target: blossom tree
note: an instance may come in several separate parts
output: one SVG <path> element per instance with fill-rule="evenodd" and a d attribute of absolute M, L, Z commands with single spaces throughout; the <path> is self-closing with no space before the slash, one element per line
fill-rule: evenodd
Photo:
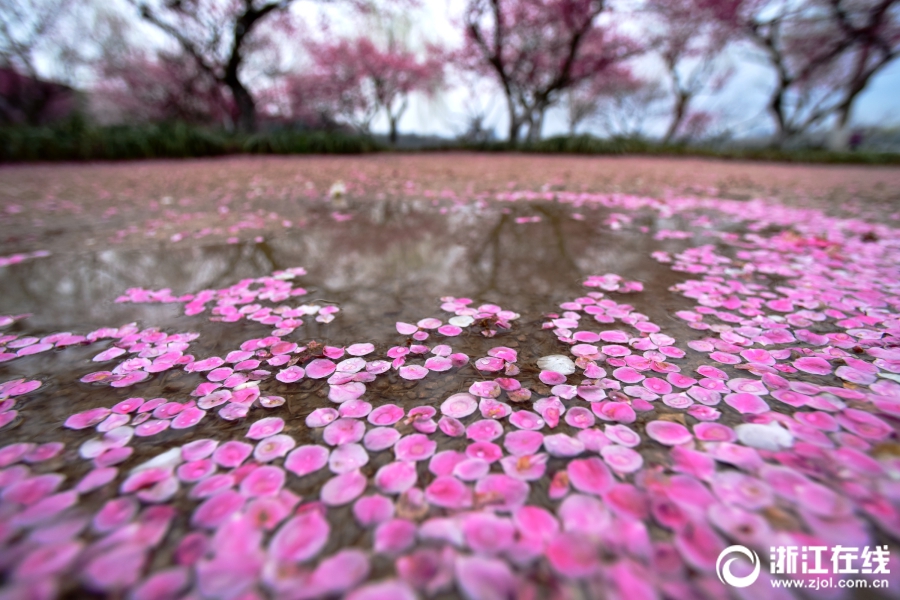
<path fill-rule="evenodd" d="M 73 3 L 69 0 L 0 0 L 0 61 L 6 67 L 12 68 L 33 78 L 39 78 L 35 55 L 52 39 L 62 17 L 69 13 Z"/>
<path fill-rule="evenodd" d="M 69 75 L 72 70 L 71 56 L 73 45 L 63 32 L 64 26 L 80 19 L 80 7 L 70 0 L 0 0 L 0 122 L 13 123 L 43 124 L 70 116 L 77 110 L 78 104 L 72 85 L 76 82 Z M 52 61 L 42 60 L 52 56 Z"/>
<path fill-rule="evenodd" d="M 568 99 L 570 134 L 575 134 L 579 119 L 593 121 L 605 135 L 615 138 L 628 138 L 647 137 L 647 124 L 662 116 L 667 95 L 660 80 L 646 80 L 635 75 L 630 69 L 618 69 L 610 75 L 592 82 L 589 86 L 575 89 Z"/>
<path fill-rule="evenodd" d="M 509 116 L 509 142 L 518 143 L 523 127 L 528 126 L 528 140 L 538 140 L 546 110 L 560 101 L 564 92 L 586 80 L 596 77 L 636 54 L 639 49 L 635 41 L 618 34 L 609 26 L 601 23 L 601 16 L 609 11 L 606 0 L 470 0 L 464 14 L 465 43 L 459 57 L 464 66 L 493 78 L 499 85 L 506 99 Z"/>
<path fill-rule="evenodd" d="M 141 52 L 129 52 L 123 56 L 104 62 L 102 66 L 102 78 L 94 90 L 107 110 L 115 114 L 116 118 L 143 121 L 180 121 L 200 124 L 217 123 L 227 125 L 232 124 L 236 116 L 234 101 L 213 78 L 188 57 L 180 53 L 159 52 L 154 56 Z"/>
<path fill-rule="evenodd" d="M 354 71 L 349 71 L 334 69 L 319 71 L 312 68 L 301 73 L 289 75 L 284 82 L 284 102 L 286 109 L 292 120 L 315 129 L 330 129 L 347 124 L 361 132 L 368 132 L 375 115 L 374 107 L 364 94 Z"/>
<path fill-rule="evenodd" d="M 566 96 L 565 103 L 570 137 L 576 134 L 580 125 L 597 117 L 598 112 L 603 104 L 611 98 L 635 93 L 645 83 L 636 77 L 631 69 L 624 65 L 619 65 L 603 73 L 601 77 L 585 81 L 580 84 L 569 89 Z"/>
<path fill-rule="evenodd" d="M 295 112 L 306 113 L 311 109 L 321 115 L 330 111 L 345 118 L 362 131 L 368 132 L 372 121 L 382 111 L 389 121 L 389 136 L 391 143 L 396 143 L 398 122 L 407 109 L 410 94 L 417 91 L 433 94 L 444 82 L 443 53 L 439 47 L 428 45 L 422 58 L 402 47 L 390 40 L 386 49 L 381 49 L 369 38 L 361 37 L 356 39 L 309 44 L 313 66 L 311 70 L 293 81 L 290 87 Z"/>
<path fill-rule="evenodd" d="M 809 0 L 793 3 L 785 3 L 772 0 L 738 0 L 729 4 L 731 9 L 719 12 L 718 17 L 755 46 L 775 72 L 775 83 L 767 105 L 776 125 L 774 143 L 780 145 L 832 119 L 840 129 L 848 124 L 853 104 L 874 76 L 895 59 L 900 51 L 900 0 Z"/>
<path fill-rule="evenodd" d="M 651 19 L 649 45 L 659 54 L 670 82 L 672 96 L 671 111 L 668 125 L 662 139 L 663 144 L 671 143 L 677 139 L 686 140 L 695 128 L 687 125 L 697 121 L 697 112 L 692 106 L 697 96 L 705 92 L 714 92 L 720 90 L 730 78 L 733 72 L 722 58 L 722 54 L 729 41 L 731 29 L 715 16 L 722 14 L 723 3 L 712 3 L 708 0 L 648 0 L 645 6 Z"/>
<path fill-rule="evenodd" d="M 866 88 L 873 77 L 900 55 L 900 2 L 893 0 L 847 2 L 839 0 L 828 0 L 825 4 L 830 16 L 843 36 L 853 42 L 841 60 L 842 93 L 836 104 L 836 128 L 843 131 L 848 126 L 854 101 Z"/>
<path fill-rule="evenodd" d="M 237 113 L 237 128 L 243 131 L 252 131 L 256 129 L 257 106 L 255 98 L 245 81 L 243 71 L 249 56 L 263 47 L 271 44 L 271 34 L 277 29 L 291 31 L 291 19 L 288 10 L 294 0 L 130 0 L 139 10 L 142 18 L 167 34 L 177 42 L 184 56 L 209 78 L 230 93 Z"/>

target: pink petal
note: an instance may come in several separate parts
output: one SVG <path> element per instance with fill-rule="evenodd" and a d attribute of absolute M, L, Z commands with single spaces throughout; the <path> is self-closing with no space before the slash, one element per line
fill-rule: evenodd
<path fill-rule="evenodd" d="M 267 417 L 255 422 L 250 428 L 246 436 L 251 439 L 258 440 L 280 433 L 284 427 L 284 423 L 283 419 L 276 417 Z"/>
<path fill-rule="evenodd" d="M 403 461 L 417 461 L 429 458 L 434 454 L 437 443 L 429 439 L 423 434 L 411 434 L 400 439 L 394 446 L 395 454 L 398 460 Z"/>
<path fill-rule="evenodd" d="M 516 579 L 509 567 L 503 560 L 478 556 L 460 556 L 455 562 L 457 582 L 465 597 L 470 598 L 516 598 Z"/>
<path fill-rule="evenodd" d="M 597 572 L 600 567 L 598 546 L 586 536 L 575 532 L 562 532 L 553 537 L 547 547 L 547 557 L 552 568 L 558 573 L 566 577 L 581 578 L 590 576 Z"/>
<path fill-rule="evenodd" d="M 768 412 L 770 409 L 767 403 L 757 395 L 746 393 L 735 393 L 731 394 L 727 394 L 724 399 L 727 404 L 742 414 L 750 413 L 757 414 Z"/>
<path fill-rule="evenodd" d="M 243 495 L 231 490 L 226 490 L 215 495 L 207 499 L 196 508 L 192 516 L 191 521 L 193 525 L 210 529 L 214 529 L 243 507 L 245 500 Z"/>
<path fill-rule="evenodd" d="M 585 459 L 579 459 L 570 461 L 567 469 L 571 483 L 578 491 L 600 495 L 608 491 L 614 482 L 613 478 L 609 470 L 600 458 L 592 457 Z"/>
<path fill-rule="evenodd" d="M 184 429 L 192 427 L 199 423 L 206 414 L 206 412 L 196 407 L 188 407 L 178 414 L 171 424 L 172 429 Z"/>
<path fill-rule="evenodd" d="M 291 436 L 284 434 L 278 434 L 265 438 L 257 443 L 253 453 L 255 459 L 262 464 L 284 456 L 296 446 L 296 442 Z"/>
<path fill-rule="evenodd" d="M 376 427 L 367 431 L 363 439 L 363 443 L 366 449 L 375 452 L 385 450 L 394 446 L 401 436 L 398 430 L 391 427 Z"/>
<path fill-rule="evenodd" d="M 292 383 L 301 379 L 306 375 L 306 371 L 301 367 L 294 365 L 278 372 L 275 377 L 279 381 L 286 383 Z"/>
<path fill-rule="evenodd" d="M 284 467 L 299 477 L 303 476 L 321 469 L 328 463 L 329 451 L 327 448 L 317 445 L 302 445 L 289 453 L 285 460 Z"/>
<path fill-rule="evenodd" d="M 344 473 L 358 469 L 368 463 L 369 457 L 364 448 L 358 444 L 352 443 L 339 446 L 332 451 L 329 460 L 329 467 L 332 472 L 336 474 Z"/>
<path fill-rule="evenodd" d="M 397 580 L 386 580 L 367 584 L 357 589 L 345 596 L 345 600 L 416 600 L 417 596 L 407 583 Z"/>
<path fill-rule="evenodd" d="M 273 559 L 283 563 L 307 561 L 317 555 L 327 543 L 331 528 L 319 510 L 307 510 L 290 519 L 281 526 L 269 544 L 269 554 Z"/>
<path fill-rule="evenodd" d="M 320 497 L 323 503 L 329 506 L 339 506 L 347 504 L 355 499 L 362 494 L 367 484 L 366 477 L 357 470 L 335 476 L 329 480 L 323 485 L 320 493 Z"/>
<path fill-rule="evenodd" d="M 450 476 L 437 476 L 429 485 L 425 490 L 425 496 L 429 503 L 435 506 L 450 509 L 458 509 L 471 506 L 472 502 L 472 492 L 466 485 L 454 477 Z"/>
<path fill-rule="evenodd" d="M 463 418 L 475 412 L 478 406 L 474 396 L 464 393 L 459 393 L 451 396 L 444 401 L 441 405 L 441 412 L 445 415 L 456 418 Z"/>
<path fill-rule="evenodd" d="M 379 426 L 383 426 L 392 425 L 399 421 L 404 415 L 403 409 L 393 404 L 386 404 L 376 408 L 368 415 L 367 420 L 374 425 Z"/>
<path fill-rule="evenodd" d="M 353 505 L 353 513 L 359 524 L 364 527 L 369 527 L 386 521 L 392 518 L 394 514 L 394 505 L 392 501 L 384 496 L 376 494 L 360 497 Z"/>
<path fill-rule="evenodd" d="M 646 432 L 651 438 L 664 445 L 677 445 L 686 443 L 692 440 L 693 438 L 689 431 L 683 426 L 677 423 L 666 421 L 657 420 L 647 423 L 646 428 Z"/>
<path fill-rule="evenodd" d="M 396 554 L 404 551 L 414 543 L 416 534 L 416 525 L 412 522 L 405 519 L 392 519 L 378 525 L 374 534 L 374 539 L 373 548 L 375 552 L 382 553 Z"/>
<path fill-rule="evenodd" d="M 333 446 L 349 443 L 355 443 L 361 441 L 365 433 L 365 424 L 358 419 L 340 418 L 326 426 L 323 432 L 323 438 L 326 443 Z"/>
<path fill-rule="evenodd" d="M 418 380 L 424 378 L 429 372 L 427 368 L 417 365 L 406 365 L 400 367 L 398 372 L 401 378 L 409 380 Z"/>
<path fill-rule="evenodd" d="M 213 452 L 212 457 L 214 462 L 219 465 L 226 468 L 234 468 L 240 465 L 253 452 L 253 446 L 244 442 L 228 441 L 220 446 Z"/>
<path fill-rule="evenodd" d="M 241 482 L 240 489 L 241 493 L 247 497 L 274 496 L 278 494 L 284 485 L 285 480 L 285 476 L 284 472 L 281 468 L 269 465 L 265 465 L 256 469 L 252 472 Z"/>
<path fill-rule="evenodd" d="M 315 379 L 322 379 L 332 374 L 336 369 L 335 363 L 328 359 L 315 359 L 306 365 L 305 372 L 306 376 Z"/>

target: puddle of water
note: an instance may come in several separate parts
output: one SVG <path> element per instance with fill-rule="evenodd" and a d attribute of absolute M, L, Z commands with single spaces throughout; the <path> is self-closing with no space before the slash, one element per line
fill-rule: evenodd
<path fill-rule="evenodd" d="M 308 273 L 292 282 L 308 292 L 285 303 L 341 307 L 332 323 L 319 323 L 311 316 L 282 338 L 305 346 L 313 342 L 340 347 L 370 341 L 376 348 L 366 359 L 384 358 L 390 346 L 416 343 L 396 331 L 395 323 L 450 315 L 439 310 L 442 296 L 467 297 L 520 313 L 511 330 L 500 328 L 492 339 L 472 332 L 445 339 L 433 332 L 425 344 L 448 343 L 471 358 L 469 364 L 444 376 L 409 382 L 392 371 L 367 383 L 363 399 L 376 407 L 390 402 L 408 412 L 423 405 L 437 407 L 446 398 L 494 375 L 479 372 L 471 363 L 499 345 L 518 351 L 518 379 L 538 397 L 551 396 L 551 386 L 540 382 L 536 357 L 569 352 L 546 323 L 550 312 L 564 313 L 560 305 L 588 293 L 582 284 L 588 276 L 617 272 L 643 284 L 642 294 L 606 294 L 620 305 L 628 304 L 683 344 L 708 334 L 692 330 L 675 313 L 695 307 L 693 301 L 668 290 L 691 276 L 650 258 L 655 250 L 675 254 L 686 248 L 715 241 L 711 238 L 655 240 L 653 234 L 663 230 L 695 230 L 684 219 L 646 210 L 630 214 L 628 225 L 618 231 L 609 227 L 612 210 L 584 206 L 576 219 L 572 208 L 549 202 L 472 205 L 445 214 L 425 203 L 384 201 L 357 208 L 350 220 L 339 222 L 325 214 L 312 214 L 305 226 L 260 242 L 232 244 L 164 244 L 57 253 L 0 269 L 0 314 L 34 313 L 6 328 L 3 333 L 40 336 L 65 331 L 84 334 L 93 329 L 136 322 L 140 328 L 157 327 L 165 333 L 197 332 L 188 351 L 198 360 L 236 350 L 246 340 L 271 335 L 272 327 L 242 319 L 235 323 L 211 322 L 209 309 L 198 316 L 184 316 L 182 304 L 116 303 L 127 288 L 168 289 L 175 295 L 218 289 L 301 265 Z M 205 377 L 175 368 L 158 373 L 133 387 L 120 389 L 79 381 L 85 375 L 117 363 L 90 363 L 94 355 L 113 346 L 110 340 L 55 350 L 0 363 L 1 380 L 38 378 L 43 386 L 18 400 L 19 418 L 3 429 L 3 443 L 64 441 L 66 449 L 60 456 L 34 466 L 34 471 L 67 475 L 65 489 L 88 473 L 91 464 L 77 455 L 83 443 L 97 435 L 91 428 L 75 431 L 60 426 L 73 413 L 114 404 L 131 396 L 185 402 Z M 280 417 L 297 445 L 323 443 L 322 430 L 306 427 L 305 420 L 316 408 L 337 406 L 328 401 L 329 384 L 308 377 L 294 384 L 266 379 L 263 393 L 284 397 L 284 406 L 253 409 L 249 418 L 226 422 L 212 411 L 195 427 L 133 439 L 134 454 L 119 466 L 122 473 L 165 451 L 196 439 L 245 440 L 248 423 L 264 416 Z M 328 556 L 346 548 L 372 549 L 373 532 L 357 525 L 349 504 L 326 509 L 332 533 L 317 556 Z M 189 531 L 197 501 L 186 498 L 187 484 L 169 503 L 177 510 L 168 536 L 147 554 L 154 570 L 173 564 L 177 544 Z M 531 482 L 527 503 L 557 511 L 560 503 L 551 496 L 551 475 L 567 471 L 568 458 L 550 457 L 545 476 Z M 290 476 L 287 487 L 306 502 L 315 501 L 332 474 L 326 468 L 301 478 Z M 687 424 L 684 411 L 655 402 L 653 411 L 639 414 L 631 427 L 645 435 L 645 423 L 660 418 Z M 89 516 L 120 494 L 114 484 L 83 496 L 74 511 Z M 543 593 L 558 584 L 542 562 L 540 567 L 516 571 Z M 646 439 L 641 451 L 645 466 L 671 466 L 667 448 Z M 10 553 L 33 551 L 34 543 L 11 534 L 0 563 L 4 572 L 17 563 Z M 388 556 L 371 556 L 371 581 L 395 576 L 394 560 Z M 395 460 L 392 452 L 373 452 L 361 472 L 371 483 L 380 468 Z M 436 433 L 437 451 L 465 451 L 472 440 Z M 69 575 L 56 581 L 61 592 L 80 595 L 83 583 Z M 676 362 L 686 374 L 708 360 L 696 352 Z M 434 478 L 425 460 L 416 465 L 418 485 L 424 489 Z M 654 540 L 671 539 L 669 531 L 646 518 L 647 531 Z M 747 419 L 723 405 L 722 425 L 736 426 Z M 562 421 L 553 432 L 577 436 L 579 429 Z M 402 422 L 396 426 L 402 435 L 415 434 L 414 423 Z M 507 434 L 517 429 L 504 419 L 500 428 Z M 733 227 L 731 219 L 721 219 L 717 230 Z M 102 538 L 96 532 L 82 535 L 88 543 Z M 787 416 L 793 412 L 779 404 L 771 409 Z M 449 513 L 432 506 L 428 517 Z M 748 375 L 723 366 L 734 378 Z M 621 481 L 635 483 L 635 475 L 622 475 Z M 594 329 L 627 327 L 618 322 Z"/>

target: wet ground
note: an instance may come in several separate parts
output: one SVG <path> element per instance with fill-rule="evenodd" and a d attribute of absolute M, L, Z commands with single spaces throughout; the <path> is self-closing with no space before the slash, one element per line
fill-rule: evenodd
<path fill-rule="evenodd" d="M 3 168 L 0 172 L 0 315 L 6 315 L 0 381 L 41 382 L 26 393 L 3 389 L 1 441 L 0 567 L 8 597 L 104 595 L 146 597 L 325 597 L 346 592 L 400 597 L 406 593 L 480 598 L 577 596 L 770 597 L 779 593 L 767 580 L 770 547 L 803 545 L 889 547 L 891 569 L 865 578 L 890 580 L 890 587 L 851 596 L 897 595 L 900 486 L 898 304 L 900 245 L 897 170 L 776 166 L 696 161 L 442 155 L 331 159 L 244 159 L 79 166 Z M 396 453 L 365 447 L 365 491 L 336 499 L 321 490 L 345 472 L 328 466 L 300 476 L 291 472 L 275 492 L 255 493 L 238 485 L 261 463 L 290 471 L 285 458 L 249 461 L 231 473 L 248 503 L 214 524 L 198 520 L 193 480 L 179 472 L 186 454 L 155 466 L 160 477 L 128 493 L 122 484 L 146 461 L 198 439 L 247 441 L 248 427 L 266 416 L 281 419 L 294 444 L 338 449 L 308 417 L 317 409 L 343 407 L 328 397 L 343 380 L 310 376 L 311 360 L 346 359 L 353 344 L 373 344 L 363 360 L 396 363 L 350 390 L 372 406 L 435 407 L 437 415 L 399 420 L 394 426 L 402 436 L 425 434 L 441 451 L 467 452 L 474 440 L 436 428 L 444 399 L 502 375 L 531 391 L 531 399 L 499 394 L 500 445 L 516 428 L 503 410 L 544 412 L 537 399 L 561 396 L 566 408 L 589 407 L 591 426 L 564 418 L 539 432 L 595 441 L 572 455 L 548 444 L 545 475 L 529 480 L 525 499 L 499 501 L 486 490 L 485 477 L 506 473 L 497 461 L 478 477 L 459 477 L 472 497 L 458 506 L 443 506 L 428 495 L 440 468 L 418 460 L 414 484 L 391 488 L 375 475 Z M 102 465 L 113 443 L 96 450 L 89 440 L 107 440 L 102 424 L 66 428 L 69 417 L 135 397 L 202 404 L 209 370 L 193 370 L 190 363 L 240 350 L 244 344 L 260 363 L 246 381 L 224 382 L 232 391 L 254 387 L 285 402 L 272 408 L 252 399 L 245 416 L 229 421 L 211 406 L 193 426 L 130 437 L 139 415 L 118 427 L 132 453 L 116 463 L 115 478 L 74 498 L 60 497 Z M 725 546 L 738 543 L 756 549 L 766 566 L 757 588 L 728 588 L 716 578 L 716 556 Z M 725 381 L 752 379 L 766 408 L 757 409 L 748 398 L 692 400 L 701 365 L 722 369 Z M 321 547 L 307 557 L 279 554 L 273 535 L 315 512 L 330 525 Z M 578 344 L 595 344 L 565 383 L 602 389 L 602 397 L 556 387 L 535 361 L 546 355 L 574 355 Z M 410 536 L 362 524 L 352 510 L 359 495 L 388 497 L 397 520 L 413 524 Z M 625 423 L 641 437 L 627 465 L 600 450 L 628 445 L 584 434 Z M 419 366 L 444 343 L 469 361 L 413 379 L 401 369 L 402 359 Z M 673 367 L 695 380 L 652 398 L 627 387 L 646 377 L 667 378 Z M 423 325 L 415 337 L 396 326 L 436 317 L 445 326 L 455 314 L 476 318 L 448 336 Z M 516 523 L 509 542 L 495 546 L 475 540 L 467 519 L 497 512 L 484 527 L 500 538 Z M 562 531 L 534 532 L 520 514 L 522 504 L 546 509 Z M 104 505 L 139 493 L 136 514 L 97 524 Z M 745 424 L 773 425 L 789 443 L 734 437 Z M 262 497 L 278 503 L 285 513 L 271 524 L 252 520 L 250 506 Z M 128 372 L 141 371 L 169 350 L 172 363 L 123 388 L 109 385 Z M 23 494 L 23 483 L 54 472 L 66 478 L 54 489 Z M 686 426 L 687 441 L 647 434 L 648 422 Z M 499 347 L 515 351 L 496 372 L 477 362 Z M 190 561 L 176 551 L 200 531 L 208 546 Z M 249 525 L 260 539 L 216 551 L 217 536 L 245 537 Z M 354 560 L 366 563 L 361 576 L 325 586 Z M 203 313 L 185 315 L 188 297 L 210 289 Z M 298 344 L 283 365 L 276 358 L 271 337 Z M 275 377 L 287 364 L 308 369 L 304 378 L 288 383 Z M 578 530 L 579 501 L 597 514 L 588 533 Z M 257 293 L 281 281 L 296 294 L 271 300 Z M 594 458 L 592 476 L 572 477 L 572 463 Z M 620 347 L 592 336 L 610 330 L 628 331 Z M 429 539 L 426 524 L 451 516 L 444 535 Z M 787 328 L 801 338 L 772 343 L 763 333 Z M 804 505 L 822 489 L 834 496 L 833 506 Z M 222 321 L 222 308 L 250 306 L 241 318 Z M 731 473 L 745 477 L 737 492 L 724 490 Z M 110 573 L 116 554 L 128 557 L 121 576 Z M 93 357 L 117 346 L 128 352 L 99 361 Z M 701 422 L 724 425 L 714 434 L 697 433 Z M 717 511 L 747 525 L 743 530 L 729 528 Z M 672 448 L 685 448 L 705 457 L 677 458 Z M 615 490 L 634 495 L 633 507 L 615 499 Z M 632 374 L 626 356 L 645 356 Z M 62 331 L 89 339 L 60 343 Z M 586 310 L 604 301 L 606 318 Z M 790 390 L 792 405 L 770 395 Z M 335 573 L 322 558 L 340 556 Z M 841 589 L 811 594 L 840 598 Z M 471 427 L 479 413 L 459 419 Z M 22 348 L 51 346 L 31 355 Z M 159 518 L 151 508 L 173 508 Z M 397 347 L 414 351 L 399 360 Z M 124 364 L 143 354 L 147 363 Z"/>

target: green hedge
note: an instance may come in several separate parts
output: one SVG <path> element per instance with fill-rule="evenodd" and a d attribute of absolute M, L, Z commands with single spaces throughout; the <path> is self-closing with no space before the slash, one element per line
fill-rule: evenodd
<path fill-rule="evenodd" d="M 449 145 L 442 149 L 464 149 L 489 152 L 505 152 L 514 151 L 526 153 L 603 155 L 638 155 L 661 156 L 706 157 L 711 158 L 799 163 L 895 165 L 900 164 L 900 154 L 864 151 L 840 152 L 818 149 L 735 148 L 725 148 L 701 146 L 673 145 L 666 146 L 639 138 L 598 138 L 587 135 L 573 136 L 557 136 L 530 143 L 525 143 L 513 146 L 506 142 L 490 142 L 477 144 Z"/>
<path fill-rule="evenodd" d="M 305 153 L 350 154 L 376 151 L 379 147 L 371 138 L 340 133 L 282 131 L 244 136 L 179 123 L 106 127 L 88 126 L 76 121 L 51 127 L 0 127 L 0 162 L 104 160 L 199 157 L 246 153 L 259 154 L 286 154 Z"/>
<path fill-rule="evenodd" d="M 223 131 L 177 123 L 100 127 L 74 121 L 49 127 L 0 126 L 0 162 L 104 160 L 200 157 L 234 154 L 356 154 L 388 150 L 387 146 L 372 137 L 336 132 L 303 132 L 284 130 L 245 135 L 230 134 Z M 550 137 L 532 144 L 511 145 L 505 141 L 474 144 L 451 142 L 428 151 L 456 150 L 561 154 L 674 156 L 812 163 L 895 165 L 900 164 L 900 153 L 836 152 L 811 149 L 784 150 L 765 148 L 744 149 L 695 146 L 664 146 L 638 138 L 620 138 L 602 139 L 587 135 Z"/>

